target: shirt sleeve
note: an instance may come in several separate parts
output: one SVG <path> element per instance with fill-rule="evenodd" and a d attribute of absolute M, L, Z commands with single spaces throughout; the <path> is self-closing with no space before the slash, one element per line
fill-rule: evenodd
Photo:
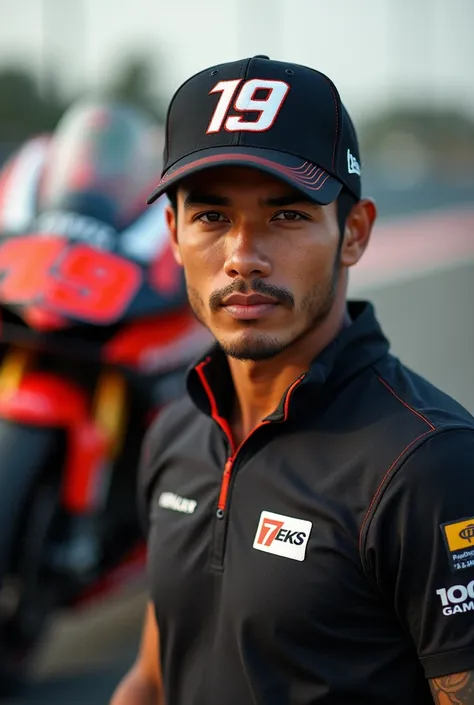
<path fill-rule="evenodd" d="M 474 429 L 458 428 L 436 432 L 414 451 L 388 480 L 363 538 L 362 554 L 366 569 L 386 598 L 393 606 L 403 629 L 411 635 L 427 679 L 474 669 Z"/>

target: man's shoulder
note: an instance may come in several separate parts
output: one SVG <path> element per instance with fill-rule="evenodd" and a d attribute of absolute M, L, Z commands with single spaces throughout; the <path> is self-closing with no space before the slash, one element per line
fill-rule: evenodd
<path fill-rule="evenodd" d="M 421 376 L 404 365 L 395 357 L 390 355 L 372 368 L 373 382 L 377 390 L 374 416 L 379 415 L 373 426 L 378 429 L 375 441 L 378 447 L 376 458 L 384 458 L 384 462 L 376 468 L 377 486 L 371 507 L 375 509 L 386 488 L 397 478 L 395 485 L 416 487 L 421 494 L 428 485 L 434 491 L 441 491 L 449 485 L 454 477 L 472 476 L 472 459 L 474 452 L 474 417 L 460 404 L 450 396 Z"/>
<path fill-rule="evenodd" d="M 381 409 L 387 410 L 397 408 L 401 415 L 401 419 L 412 420 L 423 423 L 432 430 L 465 427 L 474 429 L 474 418 L 471 413 L 451 396 L 421 375 L 412 370 L 393 355 L 387 355 L 384 359 L 379 361 L 373 368 L 378 384 L 378 399 Z"/>
<path fill-rule="evenodd" d="M 360 543 L 364 545 L 369 527 L 380 524 L 381 520 L 391 522 L 391 513 L 408 502 L 414 511 L 421 497 L 425 504 L 436 507 L 442 497 L 448 498 L 455 506 L 460 496 L 469 491 L 472 480 L 474 449 L 474 418 L 466 409 L 450 396 L 421 376 L 404 365 L 395 357 L 389 355 L 366 372 L 372 378 L 365 377 L 365 385 L 370 384 L 375 408 L 371 416 L 371 427 L 376 436 L 371 439 L 376 450 L 369 464 L 374 469 L 372 497 L 360 527 Z"/>
<path fill-rule="evenodd" d="M 412 371 L 394 356 L 387 354 L 350 381 L 345 393 L 331 406 L 331 422 L 346 434 L 345 446 L 349 455 L 363 460 L 367 481 L 368 510 L 364 520 L 364 526 L 375 510 L 387 486 L 397 477 L 403 482 L 417 483 L 428 480 L 436 461 L 441 480 L 445 481 L 443 474 L 452 464 L 455 456 L 464 458 L 472 453 L 474 436 L 474 417 L 452 398 L 420 375 Z M 407 473 L 402 469 L 409 464 L 412 469 L 412 459 L 418 470 Z M 453 453 L 453 461 L 446 465 L 446 457 Z"/>

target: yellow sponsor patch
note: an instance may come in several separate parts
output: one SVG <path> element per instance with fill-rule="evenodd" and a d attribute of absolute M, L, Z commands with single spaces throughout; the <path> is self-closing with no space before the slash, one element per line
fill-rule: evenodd
<path fill-rule="evenodd" d="M 474 567 L 474 517 L 470 517 L 462 520 L 441 525 L 442 530 L 447 548 L 450 555 L 453 570 L 457 570 Z"/>

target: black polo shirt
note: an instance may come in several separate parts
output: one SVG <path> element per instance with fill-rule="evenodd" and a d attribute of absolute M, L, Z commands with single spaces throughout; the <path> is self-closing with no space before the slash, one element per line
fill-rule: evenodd
<path fill-rule="evenodd" d="M 150 587 L 160 631 L 162 668 L 167 705 L 427 705 L 433 702 L 426 679 L 474 668 L 474 420 L 461 406 L 408 369 L 389 353 L 389 346 L 368 303 L 350 303 L 352 322 L 285 394 L 279 406 L 237 450 L 225 430 L 232 389 L 226 358 L 216 349 L 189 373 L 188 396 L 165 411 L 147 435 L 140 478 L 140 500 L 148 535 Z"/>

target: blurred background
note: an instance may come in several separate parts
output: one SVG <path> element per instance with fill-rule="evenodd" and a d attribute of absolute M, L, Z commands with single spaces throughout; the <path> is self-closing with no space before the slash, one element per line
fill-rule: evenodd
<path fill-rule="evenodd" d="M 410 367 L 427 376 L 474 413 L 474 83 L 473 0 L 239 0 L 175 0 L 170 4 L 148 0 L 25 0 L 0 0 L 0 166 L 19 144 L 33 135 L 50 132 L 66 109 L 77 97 L 106 95 L 123 99 L 144 107 L 163 122 L 167 104 L 176 87 L 191 74 L 210 65 L 258 53 L 313 66 L 328 74 L 335 82 L 357 126 L 361 143 L 364 194 L 376 199 L 380 215 L 370 250 L 352 276 L 351 295 L 372 298 L 394 349 Z M 133 658 L 142 613 L 143 593 L 133 590 L 83 616 L 59 620 L 39 656 L 36 680 L 24 694 L 6 703 L 106 703 L 114 686 Z"/>

